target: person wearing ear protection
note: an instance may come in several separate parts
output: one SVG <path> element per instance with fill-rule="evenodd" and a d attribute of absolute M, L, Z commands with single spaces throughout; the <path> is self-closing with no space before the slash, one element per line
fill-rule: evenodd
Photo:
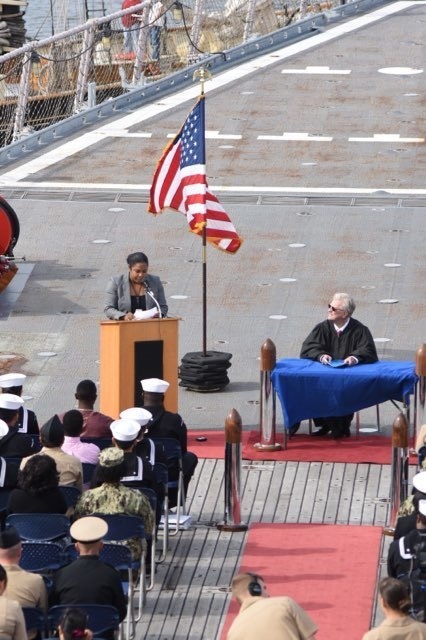
<path fill-rule="evenodd" d="M 227 635 L 227 640 L 257 640 L 264 635 L 267 629 L 267 640 L 314 640 L 318 627 L 307 613 L 293 600 L 287 596 L 275 597 L 269 597 L 264 579 L 256 574 L 247 572 L 239 574 L 232 579 L 232 595 L 241 607 L 239 613 L 232 623 Z"/>

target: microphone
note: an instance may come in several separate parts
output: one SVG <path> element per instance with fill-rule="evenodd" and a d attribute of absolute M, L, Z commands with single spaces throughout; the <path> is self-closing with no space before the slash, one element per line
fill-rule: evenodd
<path fill-rule="evenodd" d="M 151 289 L 146 279 L 143 282 L 145 289 L 146 292 L 151 298 L 154 302 L 157 309 L 158 310 L 159 318 L 162 318 L 162 314 L 160 306 Z"/>

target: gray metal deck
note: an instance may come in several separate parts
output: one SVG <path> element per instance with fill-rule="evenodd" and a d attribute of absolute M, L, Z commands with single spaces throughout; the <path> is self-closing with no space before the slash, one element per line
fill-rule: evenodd
<path fill-rule="evenodd" d="M 208 348 L 232 352 L 231 384 L 221 393 L 201 394 L 179 389 L 179 409 L 190 428 L 221 429 L 231 408 L 239 410 L 245 430 L 257 427 L 259 420 L 259 349 L 268 336 L 276 343 L 278 357 L 298 357 L 301 342 L 315 323 L 323 319 L 333 291 L 349 291 L 357 301 L 356 317 L 371 328 L 381 360 L 410 360 L 425 339 L 426 268 L 424 264 L 426 196 L 424 143 L 409 141 L 424 136 L 425 43 L 426 2 L 420 1 L 389 4 L 373 22 L 366 19 L 359 29 L 322 41 L 313 35 L 306 50 L 294 50 L 290 58 L 275 52 L 264 67 L 254 60 L 248 74 L 207 88 L 207 128 L 209 132 L 207 152 L 208 180 L 245 241 L 236 257 L 208 249 Z M 163 278 L 171 314 L 181 317 L 179 354 L 202 350 L 200 238 L 188 233 L 184 217 L 172 211 L 155 218 L 145 212 L 148 187 L 168 134 L 177 131 L 194 102 L 195 93 L 158 101 L 154 110 L 138 110 L 104 123 L 101 132 L 88 131 L 91 146 L 79 146 L 81 137 L 56 143 L 53 154 L 29 155 L 26 162 L 12 164 L 0 176 L 0 189 L 18 213 L 22 230 L 17 250 L 32 266 L 22 290 L 7 308 L 5 296 L 0 296 L 0 364 L 14 361 L 29 376 L 24 391 L 42 423 L 55 412 L 72 408 L 76 383 L 84 378 L 99 379 L 99 327 L 107 278 L 125 270 L 125 255 L 140 248 L 148 253 L 152 271 Z M 148 597 L 146 612 L 138 630 L 138 639 L 216 639 L 230 595 L 225 591 L 240 560 L 246 534 L 219 533 L 212 524 L 223 518 L 223 461 L 201 461 L 188 498 L 195 527 L 172 540 L 169 562 L 158 569 L 158 585 Z M 356 526 L 385 524 L 390 475 L 389 466 L 286 462 L 243 467 L 243 513 L 247 521 L 349 523 Z M 388 435 L 397 410 L 388 402 L 382 409 L 383 433 Z M 361 416 L 363 426 L 374 424 L 374 412 L 367 410 Z M 300 139 L 301 132 L 320 139 Z M 151 134 L 149 138 L 133 136 L 143 132 Z M 345 76 L 332 71 L 351 71 Z"/>

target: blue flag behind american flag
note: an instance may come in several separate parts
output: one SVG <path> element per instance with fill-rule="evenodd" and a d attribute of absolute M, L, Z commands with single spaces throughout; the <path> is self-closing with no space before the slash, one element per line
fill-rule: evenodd
<path fill-rule="evenodd" d="M 181 130 L 166 148 L 156 169 L 150 191 L 149 212 L 156 214 L 168 207 L 185 214 L 191 231 L 201 236 L 203 228 L 206 223 L 206 238 L 218 248 L 234 254 L 241 246 L 241 240 L 227 214 L 217 199 L 209 190 L 206 178 L 204 96 L 201 96 L 187 118 Z"/>

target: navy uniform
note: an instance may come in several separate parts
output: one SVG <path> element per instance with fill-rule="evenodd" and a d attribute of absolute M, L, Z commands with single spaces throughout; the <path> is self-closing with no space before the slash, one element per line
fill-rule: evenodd
<path fill-rule="evenodd" d="M 19 417 L 16 425 L 19 433 L 27 435 L 39 435 L 39 427 L 37 418 L 35 413 L 27 408 L 24 405 L 19 408 Z M 20 373 L 9 373 L 0 376 L 0 387 L 3 393 L 10 393 L 18 396 L 22 396 L 22 388 L 27 376 Z"/>
<path fill-rule="evenodd" d="M 108 531 L 108 524 L 99 517 L 86 517 L 74 522 L 70 529 L 70 535 L 77 543 L 77 548 L 80 554 L 78 559 L 56 572 L 53 579 L 53 585 L 49 600 L 50 606 L 58 605 L 91 604 L 111 605 L 117 608 L 121 622 L 125 618 L 127 610 L 126 601 L 122 586 L 120 575 L 116 569 L 100 560 L 98 554 L 102 547 L 102 539 Z M 114 638 L 114 634 L 112 630 L 103 637 Z"/>

